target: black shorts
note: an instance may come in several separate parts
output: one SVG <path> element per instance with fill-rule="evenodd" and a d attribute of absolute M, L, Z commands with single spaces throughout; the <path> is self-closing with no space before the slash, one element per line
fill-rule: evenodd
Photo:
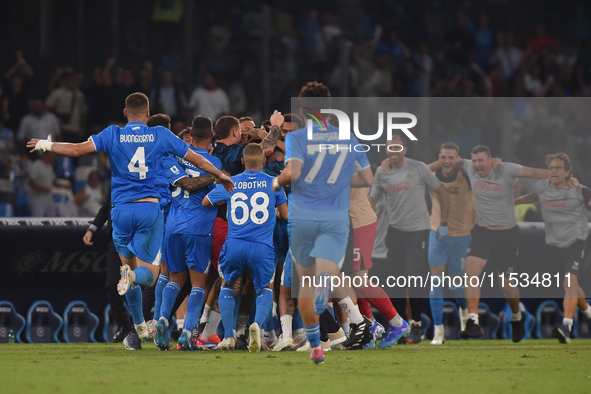
<path fill-rule="evenodd" d="M 556 264 L 562 268 L 563 274 L 570 273 L 577 276 L 579 275 L 579 271 L 583 261 L 585 253 L 586 241 L 580 240 L 576 240 L 574 243 L 567 247 L 557 247 L 548 245 L 549 253 L 549 258 L 553 265 Z"/>
<path fill-rule="evenodd" d="M 429 272 L 428 257 L 428 249 L 430 229 L 415 231 L 402 231 L 389 226 L 386 238 L 386 245 L 388 249 L 387 263 L 388 265 L 386 271 L 387 275 L 411 277 L 412 276 L 421 276 L 424 280 Z M 424 288 L 415 285 L 408 286 L 409 296 L 413 298 L 424 296 L 429 296 L 424 292 Z M 384 283 L 386 278 L 380 278 L 380 283 Z M 406 297 L 406 291 L 402 292 L 403 298 Z M 384 288 L 388 293 L 388 290 L 396 290 L 396 288 L 388 289 Z"/>
<path fill-rule="evenodd" d="M 504 230 L 492 230 L 477 225 L 471 230 L 472 239 L 467 252 L 467 256 L 472 256 L 487 260 L 487 266 L 496 268 L 498 272 L 509 274 L 516 271 L 513 269 L 516 267 L 518 258 L 520 235 L 520 231 L 518 226 Z"/>

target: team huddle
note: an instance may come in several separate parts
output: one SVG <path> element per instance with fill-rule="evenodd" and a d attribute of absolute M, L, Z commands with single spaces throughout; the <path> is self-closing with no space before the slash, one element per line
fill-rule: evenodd
<path fill-rule="evenodd" d="M 462 159 L 456 143 L 442 144 L 438 160 L 430 165 L 405 157 L 408 149 L 405 133 L 394 133 L 387 142 L 388 156 L 374 174 L 365 153 L 326 147 L 358 144 L 355 136 L 340 141 L 338 126 L 305 123 L 310 115 L 272 113 L 267 130 L 255 128 L 252 119 L 223 116 L 214 123 L 206 116 L 196 116 L 182 139 L 172 134 L 162 116 L 150 116 L 147 96 L 137 92 L 127 97 L 124 112 L 128 120 L 126 127 L 111 126 L 79 145 L 32 139 L 26 146 L 73 157 L 97 151 L 107 153 L 112 167 L 112 204 L 113 242 L 122 262 L 118 293 L 125 296 L 135 326 L 123 342 L 129 350 L 141 349 L 141 341 L 152 338 L 159 350 L 168 350 L 171 315 L 182 288 L 188 280 L 191 287 L 187 300 L 187 310 L 177 347 L 181 350 L 307 350 L 315 363 L 323 363 L 325 352 L 336 346 L 348 349 L 386 348 L 399 343 L 418 343 L 424 338 L 421 324 L 422 296 L 419 289 L 408 286 L 393 297 L 378 286 L 342 284 L 335 286 L 325 279 L 343 274 L 355 279 L 376 271 L 391 275 L 422 275 L 429 270 L 433 282 L 429 297 L 435 328 L 432 345 L 444 344 L 442 276 L 480 276 L 485 266 L 503 276 L 513 272 L 517 263 L 519 236 L 515 204 L 541 202 L 547 242 L 558 269 L 572 274 L 565 285 L 564 320 L 552 333 L 559 341 L 568 343 L 577 305 L 589 319 L 591 310 L 576 279 L 588 232 L 585 209 L 591 207 L 591 191 L 572 178 L 570 160 L 566 154 L 548 155 L 548 169 L 536 169 L 493 159 L 486 145 L 473 147 L 470 160 Z M 467 285 L 448 288 L 459 304 L 462 338 L 482 337 L 478 314 L 480 287 Z M 519 309 L 519 289 L 500 280 L 511 311 L 512 341 L 520 342 L 525 334 L 525 313 Z M 308 82 L 299 93 L 300 107 L 308 109 L 330 108 L 331 94 L 322 83 Z M 142 287 L 155 287 L 154 319 L 146 323 L 142 309 Z M 514 182 L 517 177 L 539 178 L 532 193 L 514 200 Z M 371 305 L 389 320 L 386 328 L 373 317 Z M 384 250 L 384 264 L 373 264 L 372 256 L 379 249 Z M 278 314 L 282 333 L 277 337 L 273 319 Z M 429 191 L 432 204 L 430 213 L 424 196 Z M 314 286 L 304 285 L 303 277 L 314 278 Z M 408 300 L 410 317 L 405 314 Z"/>

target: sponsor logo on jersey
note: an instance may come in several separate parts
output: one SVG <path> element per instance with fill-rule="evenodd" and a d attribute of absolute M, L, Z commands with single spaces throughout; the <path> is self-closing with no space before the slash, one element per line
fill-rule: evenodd
<path fill-rule="evenodd" d="M 550 200 L 542 199 L 540 202 L 542 206 L 547 207 L 567 207 L 567 199 L 559 200 Z"/>
<path fill-rule="evenodd" d="M 389 192 L 396 192 L 400 191 L 409 190 L 410 188 L 410 182 L 408 181 L 404 181 L 402 182 L 401 182 L 396 185 L 389 185 L 386 187 L 386 191 Z"/>
<path fill-rule="evenodd" d="M 479 181 L 474 185 L 474 189 L 478 189 L 488 191 L 500 191 L 501 189 L 501 185 L 499 184 L 491 184 Z"/>

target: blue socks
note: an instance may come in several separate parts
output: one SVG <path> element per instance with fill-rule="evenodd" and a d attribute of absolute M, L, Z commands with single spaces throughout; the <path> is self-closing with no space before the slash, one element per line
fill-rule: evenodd
<path fill-rule="evenodd" d="M 467 302 L 466 302 L 464 286 L 456 287 L 452 285 L 449 289 L 451 293 L 456 299 L 458 303 L 462 309 L 466 309 L 467 307 Z"/>
<path fill-rule="evenodd" d="M 234 330 L 237 326 L 238 318 L 242 296 L 242 291 L 239 291 L 237 295 L 235 296 L 234 301 L 235 299 L 235 304 L 233 314 L 233 324 Z"/>
<path fill-rule="evenodd" d="M 320 330 L 319 323 L 309 327 L 305 327 L 305 330 L 306 336 L 310 344 L 311 348 L 314 348 L 320 346 Z"/>
<path fill-rule="evenodd" d="M 292 325 L 294 331 L 299 329 L 304 328 L 304 326 L 299 309 L 300 308 L 295 308 Z"/>
<path fill-rule="evenodd" d="M 271 314 L 273 303 L 273 293 L 272 289 L 268 288 L 263 288 L 259 293 L 256 298 L 256 306 L 255 321 L 261 328 L 267 319 Z M 271 328 L 272 331 L 272 325 Z"/>
<path fill-rule="evenodd" d="M 262 329 L 265 331 L 269 332 L 274 330 L 275 329 L 273 320 L 272 311 L 273 310 L 270 310 L 268 315 L 263 324 Z"/>
<path fill-rule="evenodd" d="M 431 309 L 433 317 L 433 321 L 435 325 L 441 325 L 443 316 L 443 306 L 444 302 L 443 295 L 443 289 L 441 279 L 442 279 L 441 275 L 433 275 L 433 277 L 438 277 L 440 281 L 434 281 L 439 283 L 439 286 L 433 287 L 430 293 L 430 301 Z M 449 289 L 451 293 L 456 299 L 459 305 L 463 309 L 467 309 L 467 304 L 465 296 L 464 286 L 456 287 L 452 285 Z M 433 280 L 431 283 L 433 284 Z"/>
<path fill-rule="evenodd" d="M 129 289 L 125 295 L 128 305 L 134 324 L 138 325 L 144 322 L 142 307 L 142 294 L 140 286 L 132 284 Z"/>
<path fill-rule="evenodd" d="M 168 320 L 170 319 L 171 312 L 177 297 L 180 291 L 180 287 L 177 283 L 170 281 L 164 288 L 162 295 L 162 301 L 160 309 L 160 316 L 157 317 L 159 320 L 162 316 Z"/>
<path fill-rule="evenodd" d="M 430 291 L 430 302 L 434 325 L 441 325 L 443 316 L 443 302 L 444 304 L 443 295 L 443 289 L 441 285 L 441 275 L 433 275 L 433 278 L 439 278 L 439 286 L 435 287 L 433 285 L 434 281 L 432 279 L 431 284 L 432 288 Z"/>
<path fill-rule="evenodd" d="M 235 320 L 234 315 L 235 301 L 232 287 L 222 286 L 220 291 L 219 300 L 219 307 L 223 325 L 224 327 L 224 337 L 234 337 Z"/>
<path fill-rule="evenodd" d="M 134 284 L 147 287 L 151 286 L 154 282 L 155 279 L 153 274 L 148 267 L 141 266 L 134 269 L 135 277 L 135 279 Z"/>
<path fill-rule="evenodd" d="M 187 304 L 187 314 L 186 314 L 183 328 L 189 331 L 193 330 L 198 322 L 204 302 L 205 290 L 200 287 L 192 287 L 192 288 Z"/>
<path fill-rule="evenodd" d="M 158 280 L 155 286 L 155 302 L 153 318 L 156 320 L 159 319 L 162 299 L 162 295 L 164 288 L 168 283 L 170 279 L 168 275 L 165 275 L 161 273 L 158 278 Z"/>

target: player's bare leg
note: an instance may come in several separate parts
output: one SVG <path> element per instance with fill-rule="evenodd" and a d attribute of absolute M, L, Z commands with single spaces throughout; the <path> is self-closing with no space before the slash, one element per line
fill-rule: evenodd
<path fill-rule="evenodd" d="M 188 299 L 188 295 L 183 301 L 176 311 L 175 316 L 177 323 L 177 327 L 182 327 L 182 323 L 184 323 L 184 320 L 188 310 L 188 305 L 187 307 Z"/>
<path fill-rule="evenodd" d="M 307 286 L 301 278 L 313 278 L 316 273 L 316 266 L 305 267 L 294 262 L 299 277 L 300 287 L 298 298 L 298 303 L 302 317 L 305 326 L 311 326 L 319 323 L 319 315 L 314 312 L 313 307 L 314 289 L 313 285 Z"/>
<path fill-rule="evenodd" d="M 577 305 L 586 316 L 591 315 L 591 311 L 585 298 L 585 294 L 578 282 L 578 277 L 572 273 L 568 273 L 569 277 L 565 277 L 563 284 L 565 291 L 565 296 L 563 302 L 564 314 L 563 323 L 553 328 L 552 335 L 557 338 L 560 343 L 570 343 L 571 332 L 577 307 Z"/>
<path fill-rule="evenodd" d="M 520 294 L 518 288 L 510 286 L 509 282 L 509 278 L 505 277 L 504 280 L 501 280 L 500 276 L 505 274 L 499 273 L 499 284 L 505 284 L 501 287 L 504 294 L 511 309 L 512 313 L 518 313 L 519 311 Z"/>

